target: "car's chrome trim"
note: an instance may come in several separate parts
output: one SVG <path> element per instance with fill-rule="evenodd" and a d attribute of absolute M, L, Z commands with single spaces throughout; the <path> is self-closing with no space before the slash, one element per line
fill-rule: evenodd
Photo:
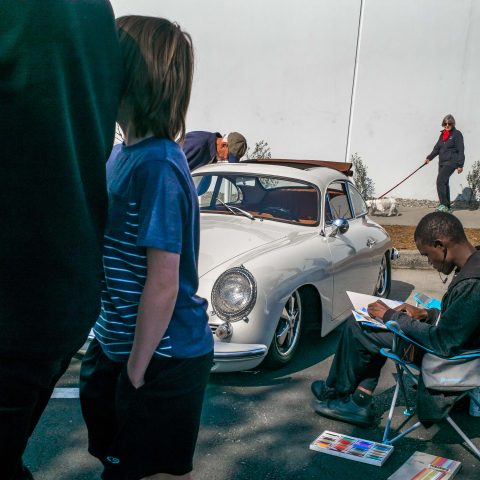
<path fill-rule="evenodd" d="M 391 260 L 396 260 L 400 257 L 400 253 L 399 252 L 396 248 L 392 248 L 391 255 Z"/>
<path fill-rule="evenodd" d="M 260 344 L 249 345 L 247 344 L 236 344 L 215 342 L 214 347 L 215 347 L 214 356 L 214 362 L 230 362 L 246 360 L 251 360 L 257 358 L 261 358 L 265 356 L 268 350 L 267 346 Z M 228 345 L 231 348 L 224 348 Z"/>

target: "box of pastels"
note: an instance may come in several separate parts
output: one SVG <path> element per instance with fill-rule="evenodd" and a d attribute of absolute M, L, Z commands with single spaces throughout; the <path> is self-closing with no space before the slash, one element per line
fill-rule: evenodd
<path fill-rule="evenodd" d="M 328 431 L 324 431 L 321 435 L 314 440 L 310 445 L 310 449 L 324 453 L 360 462 L 378 466 L 382 466 L 395 448 L 391 445 L 387 445 L 334 432 Z"/>

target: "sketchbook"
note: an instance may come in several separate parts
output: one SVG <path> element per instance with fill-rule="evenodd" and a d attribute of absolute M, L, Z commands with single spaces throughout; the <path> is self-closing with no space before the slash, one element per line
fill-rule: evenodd
<path fill-rule="evenodd" d="M 346 292 L 355 310 L 362 311 L 362 308 L 366 310 L 369 304 L 373 303 L 378 300 L 380 300 L 392 309 L 398 306 L 403 304 L 405 302 L 401 302 L 365 294 L 358 293 L 349 291 Z"/>
<path fill-rule="evenodd" d="M 365 326 L 379 328 L 383 329 L 387 329 L 384 323 L 379 319 L 374 318 L 370 317 L 370 316 L 366 310 L 364 311 L 352 310 L 352 313 L 356 321 L 360 323 Z"/>
<path fill-rule="evenodd" d="M 452 479 L 461 467 L 461 462 L 417 451 L 392 475 L 387 480 L 445 480 Z"/>
<path fill-rule="evenodd" d="M 387 445 L 338 433 L 329 431 L 324 431 L 321 435 L 314 440 L 310 445 L 310 449 L 320 452 L 360 462 L 378 466 L 382 466 L 395 448 L 391 445 Z"/>
<path fill-rule="evenodd" d="M 368 313 L 367 310 L 368 305 L 378 300 L 380 300 L 392 309 L 402 304 L 401 302 L 382 298 L 370 295 L 347 291 L 347 294 L 354 308 L 352 311 L 355 320 L 366 326 L 384 329 L 387 328 L 381 320 L 372 318 Z"/>

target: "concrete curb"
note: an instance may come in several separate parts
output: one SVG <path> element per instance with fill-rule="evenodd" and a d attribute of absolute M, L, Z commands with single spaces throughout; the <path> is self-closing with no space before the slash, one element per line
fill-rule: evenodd
<path fill-rule="evenodd" d="M 421 256 L 417 250 L 399 250 L 400 255 L 398 259 L 392 261 L 392 268 L 397 269 L 410 269 L 431 270 L 432 268 L 428 263 L 427 258 Z"/>

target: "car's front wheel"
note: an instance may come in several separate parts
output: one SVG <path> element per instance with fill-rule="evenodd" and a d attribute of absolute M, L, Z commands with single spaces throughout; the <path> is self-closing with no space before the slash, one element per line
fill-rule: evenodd
<path fill-rule="evenodd" d="M 374 293 L 375 296 L 383 298 L 387 298 L 390 293 L 391 287 L 391 268 L 390 253 L 387 251 L 383 257 L 380 266 L 377 282 Z"/>
<path fill-rule="evenodd" d="M 303 323 L 302 306 L 302 298 L 298 290 L 292 293 L 288 299 L 284 307 L 278 323 L 267 355 L 263 364 L 269 368 L 278 368 L 286 364 L 292 359 L 297 348 L 300 340 Z"/>

